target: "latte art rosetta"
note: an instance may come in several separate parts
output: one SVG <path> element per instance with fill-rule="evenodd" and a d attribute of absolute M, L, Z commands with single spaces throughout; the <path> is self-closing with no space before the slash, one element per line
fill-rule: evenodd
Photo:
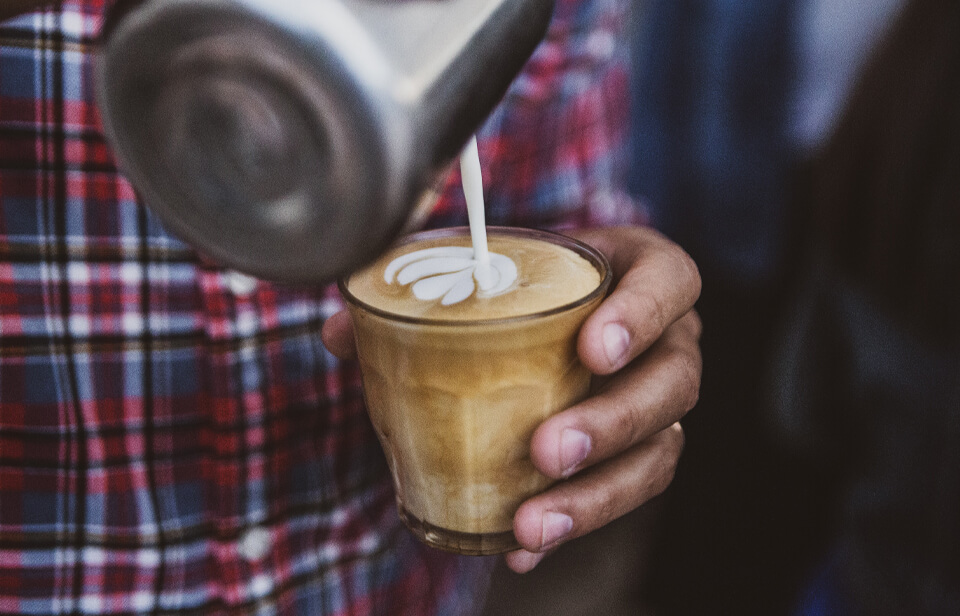
<path fill-rule="evenodd" d="M 395 259 L 385 268 L 384 279 L 387 284 L 413 285 L 412 292 L 417 299 L 424 301 L 441 300 L 441 305 L 451 305 L 461 302 L 474 294 L 479 285 L 482 296 L 493 296 L 503 293 L 513 285 L 517 278 L 517 267 L 513 260 L 503 255 L 490 253 L 489 276 L 477 277 L 478 262 L 474 257 L 474 250 L 470 247 L 449 246 L 430 248 L 409 253 Z"/>

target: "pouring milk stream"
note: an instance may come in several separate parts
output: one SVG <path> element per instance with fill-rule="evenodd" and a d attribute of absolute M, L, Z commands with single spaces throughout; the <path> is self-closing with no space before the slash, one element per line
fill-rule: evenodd
<path fill-rule="evenodd" d="M 419 300 L 430 301 L 441 298 L 441 305 L 452 305 L 466 299 L 479 289 L 479 293 L 488 296 L 498 295 L 509 289 L 517 279 L 517 267 L 513 260 L 503 255 L 489 252 L 486 234 L 482 178 L 477 142 L 474 135 L 461 154 L 460 163 L 463 188 L 467 205 L 472 247 L 435 247 L 406 254 L 390 262 L 384 272 L 384 280 L 389 284 L 396 282 L 402 285 L 413 283 L 412 292 Z"/>

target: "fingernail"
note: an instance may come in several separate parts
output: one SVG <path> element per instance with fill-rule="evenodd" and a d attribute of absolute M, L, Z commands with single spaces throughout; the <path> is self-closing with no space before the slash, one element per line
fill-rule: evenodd
<path fill-rule="evenodd" d="M 578 430 L 567 428 L 562 431 L 560 445 L 560 459 L 563 477 L 568 477 L 573 474 L 579 464 L 585 460 L 591 451 L 591 441 L 588 435 Z"/>
<path fill-rule="evenodd" d="M 615 323 L 609 323 L 604 328 L 602 334 L 604 348 L 609 362 L 611 366 L 619 366 L 622 358 L 629 346 L 629 333 L 622 325 Z"/>
<path fill-rule="evenodd" d="M 569 534 L 573 527 L 573 521 L 571 517 L 564 514 L 549 511 L 544 513 L 542 520 L 542 534 L 541 549 L 548 549 L 563 539 Z"/>

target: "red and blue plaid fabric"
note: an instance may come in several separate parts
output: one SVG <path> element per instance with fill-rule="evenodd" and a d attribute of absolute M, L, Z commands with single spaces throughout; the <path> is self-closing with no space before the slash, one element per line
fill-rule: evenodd
<path fill-rule="evenodd" d="M 342 306 L 332 290 L 293 288 L 257 281 L 208 262 L 162 228 L 115 167 L 92 98 L 92 52 L 103 20 L 104 0 L 88 0 L 0 23 L 0 614 L 466 614 L 480 607 L 492 559 L 462 558 L 427 549 L 414 540 L 397 519 L 387 468 L 364 410 L 356 366 L 337 362 L 323 347 L 318 334 L 325 318 Z M 634 221 L 637 215 L 620 190 L 626 75 L 621 36 L 625 18 L 618 0 L 560 0 L 551 34 L 483 131 L 481 140 L 492 223 L 561 226 Z M 451 224 L 465 219 L 456 176 L 432 224 Z"/>

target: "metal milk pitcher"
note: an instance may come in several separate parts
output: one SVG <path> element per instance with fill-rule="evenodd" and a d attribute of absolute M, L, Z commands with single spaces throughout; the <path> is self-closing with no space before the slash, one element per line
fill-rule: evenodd
<path fill-rule="evenodd" d="M 373 259 L 435 203 L 438 184 L 471 135 L 490 114 L 546 32 L 554 0 L 120 0 L 107 16 L 98 67 L 97 92 L 105 131 L 123 169 L 149 205 L 174 232 L 221 263 L 267 279 L 313 283 L 328 281 Z"/>

